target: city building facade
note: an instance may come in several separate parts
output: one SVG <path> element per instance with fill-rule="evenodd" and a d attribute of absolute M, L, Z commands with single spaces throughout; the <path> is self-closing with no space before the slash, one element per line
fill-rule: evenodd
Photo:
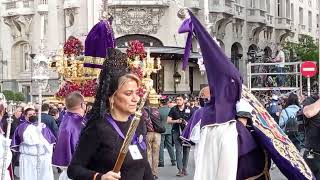
<path fill-rule="evenodd" d="M 319 0 L 313 0 L 107 0 L 2 0 L 1 6 L 0 41 L 0 90 L 11 90 L 23 92 L 31 101 L 31 96 L 37 94 L 35 84 L 32 79 L 32 61 L 30 54 L 39 54 L 41 17 L 45 16 L 44 27 L 44 36 L 45 54 L 49 57 L 53 57 L 59 46 L 64 43 L 69 36 L 74 36 L 83 41 L 89 31 L 99 20 L 103 8 L 113 16 L 113 26 L 117 42 L 117 47 L 124 50 L 130 40 L 141 40 L 151 52 L 152 56 L 160 57 L 163 68 L 158 74 L 153 76 L 155 88 L 158 92 L 166 94 L 187 93 L 196 93 L 207 83 L 206 76 L 198 69 L 197 60 L 201 58 L 195 40 L 189 66 L 185 71 L 181 71 L 181 60 L 183 56 L 186 35 L 178 34 L 177 30 L 182 21 L 177 16 L 178 10 L 183 7 L 189 7 L 199 18 L 212 36 L 216 37 L 225 53 L 245 77 L 248 60 L 248 53 L 253 50 L 263 52 L 265 56 L 274 57 L 276 50 L 277 44 L 287 41 L 298 41 L 302 35 L 309 35 L 315 38 L 319 38 Z M 52 95 L 59 87 L 59 77 L 53 73 L 45 95 Z M 181 75 L 180 83 L 175 83 L 174 73 Z"/>

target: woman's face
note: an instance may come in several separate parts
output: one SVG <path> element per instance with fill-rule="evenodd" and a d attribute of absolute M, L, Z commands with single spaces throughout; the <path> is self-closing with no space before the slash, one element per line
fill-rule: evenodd
<path fill-rule="evenodd" d="M 239 117 L 238 120 L 245 126 L 247 126 L 248 120 L 247 118 Z"/>
<path fill-rule="evenodd" d="M 54 119 L 57 120 L 59 119 L 59 113 L 58 113 L 54 115 Z"/>
<path fill-rule="evenodd" d="M 137 93 L 138 91 L 138 85 L 136 81 L 132 80 L 129 80 L 123 84 L 117 91 L 114 95 L 113 100 L 113 108 L 118 111 L 122 113 L 128 114 L 132 114 L 135 113 L 137 106 L 138 101 L 139 103 L 140 98 Z"/>

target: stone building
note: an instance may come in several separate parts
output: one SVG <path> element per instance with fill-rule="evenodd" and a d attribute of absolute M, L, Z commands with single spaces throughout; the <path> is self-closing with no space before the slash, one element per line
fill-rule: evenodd
<path fill-rule="evenodd" d="M 31 76 L 32 68 L 30 54 L 39 53 L 40 39 L 40 17 L 45 16 L 44 31 L 46 56 L 53 56 L 60 45 L 71 35 L 83 40 L 88 32 L 99 19 L 101 13 L 101 9 L 106 8 L 114 17 L 113 25 L 118 48 L 125 48 L 130 40 L 137 39 L 144 42 L 145 46 L 149 48 L 153 56 L 161 57 L 163 70 L 154 77 L 156 89 L 160 92 L 168 94 L 196 92 L 206 83 L 206 76 L 201 75 L 197 63 L 198 56 L 196 45 L 190 60 L 190 66 L 185 72 L 181 72 L 181 62 L 186 36 L 178 34 L 177 29 L 181 23 L 176 14 L 181 7 L 187 7 L 193 10 L 211 34 L 217 38 L 222 48 L 230 59 L 240 70 L 242 74 L 246 76 L 247 53 L 251 50 L 263 51 L 269 56 L 274 56 L 276 44 L 286 40 L 297 41 L 302 34 L 310 35 L 314 37 L 319 34 L 319 0 L 313 0 L 108 0 L 2 0 L 1 13 L 2 19 L 0 25 L 0 80 L 0 90 L 9 89 L 23 92 L 27 96 L 36 93 Z M 53 94 L 58 87 L 58 75 L 53 75 L 48 87 L 47 95 Z M 174 83 L 173 75 L 177 72 L 181 75 L 181 83 Z"/>

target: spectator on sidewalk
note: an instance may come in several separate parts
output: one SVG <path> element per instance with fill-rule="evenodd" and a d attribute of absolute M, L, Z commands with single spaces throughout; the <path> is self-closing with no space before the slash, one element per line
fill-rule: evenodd
<path fill-rule="evenodd" d="M 171 129 L 172 131 L 172 125 L 167 123 L 167 118 L 170 111 L 170 107 L 168 105 L 169 100 L 166 96 L 166 98 L 160 100 L 160 106 L 159 111 L 160 115 L 160 119 L 162 123 L 166 130 L 165 132 L 161 134 L 160 155 L 159 153 L 159 167 L 164 167 L 164 149 L 165 147 L 168 151 L 171 161 L 172 166 L 176 166 L 175 159 L 174 151 L 173 147 Z"/>
<path fill-rule="evenodd" d="M 154 179 L 158 179 L 158 173 L 159 154 L 161 138 L 161 135 L 155 127 L 155 123 L 161 124 L 160 120 L 160 116 L 158 108 L 158 100 L 157 98 L 156 102 L 149 99 L 145 102 L 145 106 L 143 111 L 141 120 L 142 120 L 146 123 L 147 131 L 147 154 L 149 163 L 151 167 L 152 172 Z M 150 94 L 149 97 L 150 99 Z"/>
<path fill-rule="evenodd" d="M 301 149 L 302 145 L 302 140 L 300 137 L 298 130 L 297 113 L 300 109 L 299 100 L 297 95 L 293 93 L 291 93 L 288 98 L 284 109 L 281 111 L 279 121 L 279 125 L 284 131 L 288 136 L 289 138 L 297 148 L 299 150 Z"/>
<path fill-rule="evenodd" d="M 277 49 L 276 56 L 273 61 L 279 63 L 276 68 L 276 72 L 278 73 L 282 73 L 284 72 L 285 60 L 285 54 L 280 45 L 279 44 Z M 283 74 L 279 74 L 278 76 L 277 74 L 277 86 L 280 87 L 284 85 L 285 83 L 285 78 Z"/>
<path fill-rule="evenodd" d="M 191 116 L 192 115 L 190 107 L 186 106 L 184 102 L 185 100 L 184 96 L 179 94 L 176 98 L 176 106 L 172 107 L 170 111 L 167 119 L 167 123 L 172 124 L 172 134 L 175 147 L 176 151 L 176 158 L 178 171 L 179 172 L 175 175 L 180 177 L 188 175 L 187 170 L 188 161 L 189 157 L 190 147 L 184 146 L 182 146 L 182 142 L 180 138 L 180 136 L 187 123 Z"/>
<path fill-rule="evenodd" d="M 45 103 L 43 105 L 42 103 L 41 109 L 42 113 L 41 114 L 41 121 L 49 128 L 56 138 L 57 138 L 58 130 L 59 130 L 56 122 L 54 118 L 50 115 L 49 114 L 49 108 L 50 108 L 49 104 Z"/>

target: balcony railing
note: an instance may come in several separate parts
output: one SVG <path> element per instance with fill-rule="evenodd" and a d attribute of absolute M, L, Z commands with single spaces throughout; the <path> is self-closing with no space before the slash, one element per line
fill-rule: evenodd
<path fill-rule="evenodd" d="M 169 1 L 168 3 L 169 0 L 109 0 L 108 3 L 108 5 L 137 5 L 168 5 Z"/>
<path fill-rule="evenodd" d="M 249 9 L 247 9 L 248 15 L 247 19 L 249 22 L 253 22 L 266 23 L 266 12 L 264 10 L 253 8 Z"/>
<path fill-rule="evenodd" d="M 64 3 L 64 9 L 79 8 L 80 6 L 80 0 L 65 0 Z"/>
<path fill-rule="evenodd" d="M 239 4 L 235 3 L 234 6 L 234 15 L 239 18 L 242 19 L 244 19 L 244 6 L 243 6 Z"/>
<path fill-rule="evenodd" d="M 307 33 L 306 29 L 306 25 L 300 24 L 298 26 L 298 30 L 300 34 L 306 34 Z"/>
<path fill-rule="evenodd" d="M 225 0 L 225 6 L 227 6 L 231 7 L 231 0 Z"/>
<path fill-rule="evenodd" d="M 2 16 L 12 16 L 20 14 L 33 14 L 34 12 L 34 0 L 17 0 L 13 1 L 9 1 L 1 3 L 3 4 L 5 8 L 3 12 L 2 10 Z"/>
<path fill-rule="evenodd" d="M 6 6 L 6 10 L 13 9 L 17 8 L 16 2 L 7 2 L 5 8 Z"/>
<path fill-rule="evenodd" d="M 221 1 L 216 0 L 218 1 L 213 1 L 214 6 L 209 6 L 209 11 L 211 12 L 220 13 L 224 13 L 233 15 L 235 11 L 233 6 L 232 5 L 230 0 L 229 1 L 219 0 Z"/>
<path fill-rule="evenodd" d="M 43 5 L 47 5 L 48 4 L 48 0 L 39 0 L 39 4 Z"/>
<path fill-rule="evenodd" d="M 185 1 L 185 7 L 192 8 L 200 9 L 198 8 L 200 8 L 200 4 L 199 0 L 187 0 L 189 1 Z"/>
<path fill-rule="evenodd" d="M 270 25 L 273 25 L 273 16 L 268 14 L 267 13 L 266 18 L 267 23 L 270 27 Z"/>

